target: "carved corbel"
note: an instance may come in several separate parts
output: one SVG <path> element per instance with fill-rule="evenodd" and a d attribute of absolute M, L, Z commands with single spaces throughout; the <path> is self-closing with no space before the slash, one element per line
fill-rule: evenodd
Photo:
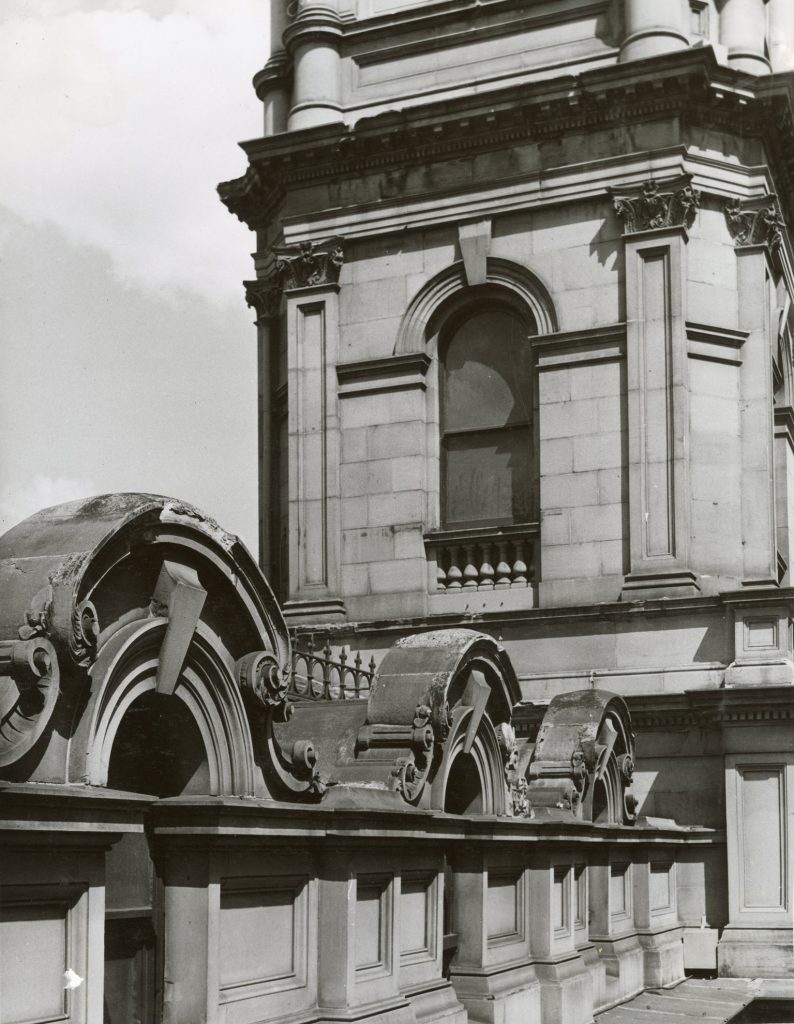
<path fill-rule="evenodd" d="M 615 211 L 624 223 L 624 233 L 628 235 L 645 231 L 669 228 L 690 228 L 694 222 L 702 195 L 691 184 L 691 177 L 687 176 L 668 182 L 661 182 L 651 179 L 642 184 L 639 190 L 620 190 L 610 189 Z"/>

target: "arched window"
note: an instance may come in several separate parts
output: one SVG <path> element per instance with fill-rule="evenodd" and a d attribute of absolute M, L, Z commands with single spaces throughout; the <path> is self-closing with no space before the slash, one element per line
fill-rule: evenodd
<path fill-rule="evenodd" d="M 455 529 L 528 523 L 533 520 L 536 501 L 533 447 L 533 418 L 531 352 L 527 339 L 532 327 L 509 304 L 470 307 L 442 333 L 440 351 L 441 481 L 441 509 L 442 529 Z"/>

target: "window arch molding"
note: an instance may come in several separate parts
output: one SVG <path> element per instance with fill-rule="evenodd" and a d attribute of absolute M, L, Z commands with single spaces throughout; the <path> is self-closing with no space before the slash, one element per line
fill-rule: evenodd
<path fill-rule="evenodd" d="M 473 302 L 497 302 L 512 306 L 526 318 L 528 313 L 534 322 L 535 334 L 542 335 L 558 332 L 558 325 L 556 315 L 549 291 L 539 278 L 521 265 L 501 258 L 488 257 L 486 281 L 483 285 L 468 286 L 463 261 L 459 261 L 442 271 L 423 286 L 411 302 L 400 325 L 394 350 L 395 355 L 425 352 L 434 356 L 438 341 L 439 327 L 450 318 L 455 317 Z"/>

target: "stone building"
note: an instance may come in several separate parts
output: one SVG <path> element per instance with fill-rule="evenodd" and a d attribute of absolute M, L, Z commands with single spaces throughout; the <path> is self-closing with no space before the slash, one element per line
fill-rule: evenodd
<path fill-rule="evenodd" d="M 756 992 L 731 978 L 788 978 L 792 970 L 793 633 L 794 387 L 790 219 L 794 8 L 789 0 L 326 0 L 271 3 L 273 54 L 254 82 L 264 109 L 264 137 L 244 144 L 249 169 L 219 189 L 226 206 L 256 231 L 255 278 L 245 283 L 259 342 L 261 565 L 212 519 L 183 502 L 146 494 L 105 495 L 41 511 L 0 539 L 0 1024 L 198 1024 L 467 1024 L 585 1024 L 657 1019 L 664 1009 L 723 1021 Z M 685 973 L 727 978 L 683 983 Z M 652 988 L 632 1010 L 619 1005 Z"/>
<path fill-rule="evenodd" d="M 787 0 L 408 1 L 404 0 L 272 3 L 273 55 L 253 82 L 264 109 L 264 137 L 243 144 L 249 170 L 219 188 L 225 205 L 256 232 L 255 277 L 245 285 L 257 317 L 260 370 L 261 559 L 300 645 L 310 634 L 380 656 L 405 631 L 472 624 L 502 641 L 516 669 L 523 702 L 520 728 L 530 736 L 551 697 L 581 687 L 614 691 L 628 700 L 642 752 L 635 787 L 642 812 L 718 829 L 728 845 L 716 851 L 705 931 L 714 945 L 701 964 L 742 976 L 791 970 L 790 788 L 794 749 L 791 727 L 794 470 L 790 206 L 792 193 L 794 4 Z M 685 920 L 706 947 L 699 912 Z"/>

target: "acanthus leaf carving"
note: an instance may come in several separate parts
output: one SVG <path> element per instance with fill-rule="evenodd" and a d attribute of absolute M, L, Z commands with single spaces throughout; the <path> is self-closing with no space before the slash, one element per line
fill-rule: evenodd
<path fill-rule="evenodd" d="M 276 274 L 283 289 L 288 289 L 337 284 L 344 259 L 342 240 L 338 238 L 333 238 L 316 245 L 311 242 L 304 242 L 297 246 L 281 247 L 274 247 L 273 252 L 276 259 Z"/>
<path fill-rule="evenodd" d="M 268 277 L 244 282 L 246 302 L 249 307 L 253 308 L 256 314 L 257 321 L 275 319 L 279 314 L 282 295 L 282 286 L 277 274 L 273 273 Z"/>
<path fill-rule="evenodd" d="M 687 177 L 671 182 L 661 184 L 653 178 L 645 182 L 638 193 L 622 193 L 612 190 L 614 209 L 624 224 L 624 233 L 628 235 L 644 231 L 680 227 L 688 229 L 694 222 L 701 200 L 701 193 L 691 186 L 691 178 Z"/>
<path fill-rule="evenodd" d="M 743 201 L 735 197 L 724 204 L 724 210 L 727 226 L 736 247 L 759 245 L 766 245 L 773 253 L 782 245 L 785 223 L 780 214 L 775 196 L 767 195 L 758 200 Z"/>

